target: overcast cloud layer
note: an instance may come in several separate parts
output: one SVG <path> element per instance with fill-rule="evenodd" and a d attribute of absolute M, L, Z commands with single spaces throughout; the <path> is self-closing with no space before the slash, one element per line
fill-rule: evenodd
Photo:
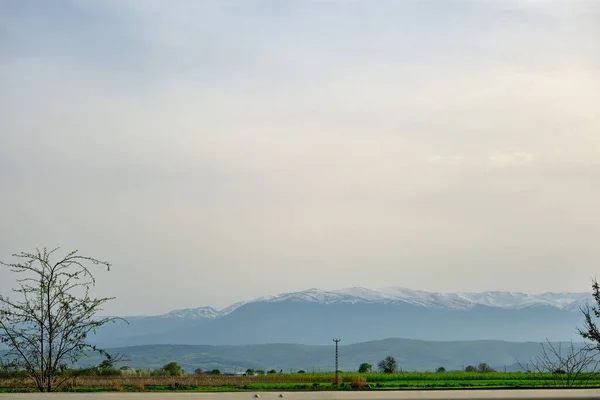
<path fill-rule="evenodd" d="M 600 264 L 600 2 L 567 0 L 439 1 L 242 1 L 144 0 L 52 1 L 7 0 L 0 2 L 0 260 L 11 261 L 10 254 L 42 246 L 72 248 L 115 264 L 110 274 L 99 270 L 97 294 L 118 296 L 107 312 L 115 314 L 157 314 L 176 308 L 210 305 L 220 307 L 255 297 L 316 287 L 323 288 L 400 286 L 433 291 L 586 291 Z M 10 290 L 11 274 L 0 269 L 0 293 Z"/>

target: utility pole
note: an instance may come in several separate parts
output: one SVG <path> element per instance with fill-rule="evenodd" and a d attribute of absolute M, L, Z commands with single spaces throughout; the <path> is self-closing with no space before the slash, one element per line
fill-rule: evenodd
<path fill-rule="evenodd" d="M 341 340 L 341 339 L 337 338 L 339 339 L 333 339 L 333 340 L 335 343 L 335 381 L 336 385 L 338 383 L 339 367 L 339 358 L 338 345 Z"/>

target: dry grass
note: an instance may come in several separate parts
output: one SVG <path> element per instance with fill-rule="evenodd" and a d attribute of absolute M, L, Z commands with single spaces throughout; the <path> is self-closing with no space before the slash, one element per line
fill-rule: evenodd
<path fill-rule="evenodd" d="M 142 380 L 141 382 L 137 382 L 134 386 L 138 391 L 145 391 L 145 384 Z"/>
<path fill-rule="evenodd" d="M 33 380 L 20 378 L 8 378 L 4 379 L 0 379 L 0 387 L 14 389 L 19 389 L 24 388 L 35 387 Z"/>
<path fill-rule="evenodd" d="M 111 389 L 114 391 L 123 391 L 123 387 L 121 383 L 122 382 L 116 381 L 115 380 L 112 384 Z"/>
<path fill-rule="evenodd" d="M 67 389 L 86 388 L 110 388 L 117 391 L 123 390 L 125 386 L 134 388 L 141 391 L 145 390 L 147 386 L 199 386 L 206 387 L 229 386 L 240 386 L 258 384 L 321 383 L 332 383 L 335 374 L 271 374 L 262 376 L 238 376 L 216 375 L 186 375 L 177 377 L 169 376 L 144 377 L 134 376 L 85 376 L 70 379 L 62 386 Z M 0 388 L 13 388 L 22 389 L 35 388 L 34 380 L 27 378 L 11 378 L 9 379 L 0 379 Z M 353 377 L 349 376 L 339 377 L 340 382 L 345 381 L 350 382 Z"/>
<path fill-rule="evenodd" d="M 362 389 L 367 383 L 367 381 L 365 377 L 363 376 L 355 376 L 352 378 L 351 387 L 354 389 Z"/>

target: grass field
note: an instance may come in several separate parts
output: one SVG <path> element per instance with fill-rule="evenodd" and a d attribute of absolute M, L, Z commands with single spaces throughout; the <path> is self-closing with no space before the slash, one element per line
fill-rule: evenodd
<path fill-rule="evenodd" d="M 283 391 L 334 390 L 377 390 L 410 389 L 461 388 L 510 388 L 551 387 L 564 386 L 566 375 L 523 373 L 472 373 L 460 372 L 438 373 L 417 373 L 406 372 L 393 374 L 369 373 L 365 374 L 349 373 L 340 373 L 341 383 L 336 385 L 334 373 L 298 374 L 276 374 L 261 376 L 186 375 L 178 377 L 128 377 L 124 376 L 110 377 L 94 376 L 75 378 L 68 381 L 62 390 L 69 391 L 203 391 L 207 392 L 228 391 L 260 391 L 279 390 Z M 21 378 L 11 378 L 9 379 L 0 379 L 0 392 L 34 391 L 33 381 Z M 575 386 L 600 387 L 600 374 L 588 374 L 581 377 Z"/>

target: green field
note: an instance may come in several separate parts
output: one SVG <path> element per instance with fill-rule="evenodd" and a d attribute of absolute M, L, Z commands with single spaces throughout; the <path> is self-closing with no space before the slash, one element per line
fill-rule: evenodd
<path fill-rule="evenodd" d="M 334 384 L 335 377 L 334 373 L 296 374 L 276 374 L 261 376 L 231 376 L 187 375 L 175 377 L 128 377 L 124 376 L 102 377 L 98 376 L 82 377 L 70 380 L 63 390 L 80 392 L 91 391 L 197 391 L 209 392 L 230 391 L 268 391 L 272 390 L 285 391 L 336 390 L 365 390 L 483 388 L 553 388 L 566 386 L 573 378 L 567 374 L 509 373 L 469 373 L 465 372 L 425 373 L 404 372 L 394 374 L 372 373 L 363 374 L 353 373 L 341 373 L 341 384 Z M 31 391 L 33 387 L 31 382 L 24 378 L 0 379 L 0 392 Z M 574 386 L 600 387 L 600 374 L 584 374 L 578 376 Z"/>

